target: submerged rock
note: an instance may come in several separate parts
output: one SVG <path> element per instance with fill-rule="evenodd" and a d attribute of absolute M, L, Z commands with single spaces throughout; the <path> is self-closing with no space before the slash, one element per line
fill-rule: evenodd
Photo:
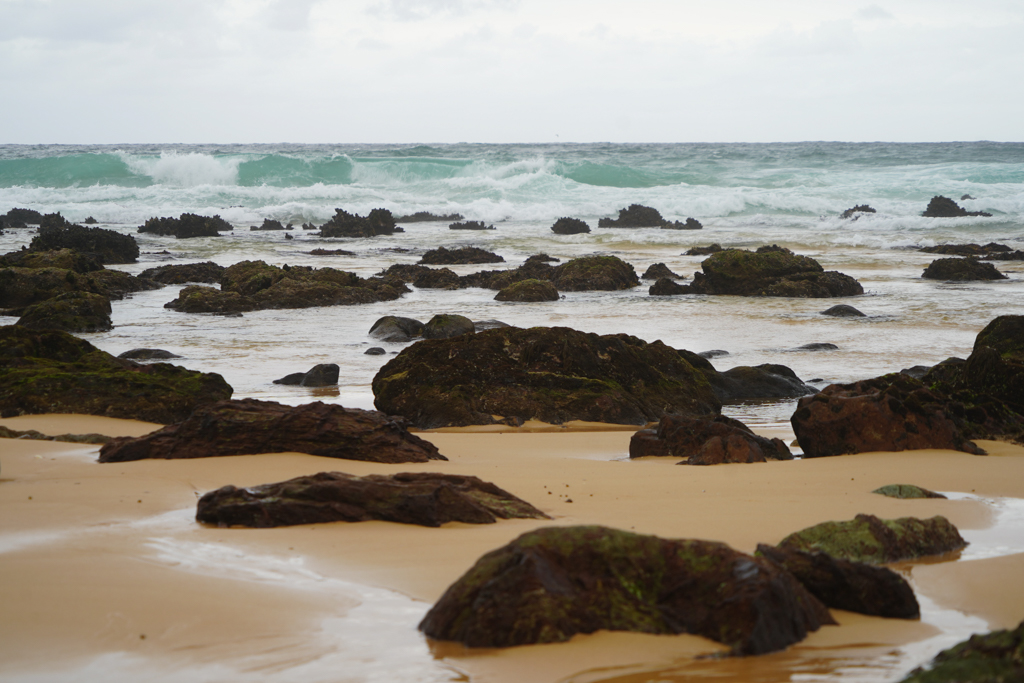
<path fill-rule="evenodd" d="M 659 227 L 667 223 L 658 210 L 640 204 L 632 204 L 628 207 L 619 210 L 618 218 L 600 218 L 598 224 L 598 228 L 626 228 Z"/>
<path fill-rule="evenodd" d="M 261 528 L 329 522 L 357 522 L 375 520 L 434 527 L 450 522 L 489 524 L 501 519 L 523 518 L 548 519 L 547 515 L 528 503 L 490 483 L 471 476 L 431 473 L 406 473 L 360 476 L 337 472 L 323 472 L 278 483 L 242 488 L 227 486 L 203 495 L 198 502 L 196 518 L 199 522 L 224 526 L 243 526 Z"/>
<path fill-rule="evenodd" d="M 320 364 L 316 365 L 307 372 L 292 373 L 278 380 L 273 380 L 274 384 L 312 387 L 331 386 L 337 385 L 340 374 L 340 369 L 338 364 Z"/>
<path fill-rule="evenodd" d="M 991 262 L 981 261 L 971 257 L 966 258 L 948 258 L 935 260 L 922 272 L 922 278 L 928 279 L 950 281 L 972 281 L 1008 279 L 1006 275 L 997 270 Z"/>
<path fill-rule="evenodd" d="M 694 247 L 687 250 L 684 255 L 692 256 L 693 255 L 710 255 L 722 251 L 723 249 L 720 244 L 714 243 L 706 247 Z"/>
<path fill-rule="evenodd" d="M 482 264 L 505 262 L 504 258 L 498 254 L 475 247 L 466 247 L 450 250 L 442 246 L 436 249 L 430 250 L 425 253 L 418 263 L 422 265 Z"/>
<path fill-rule="evenodd" d="M 1013 251 L 1008 245 L 992 242 L 985 245 L 980 245 L 975 243 L 955 244 L 946 244 L 919 248 L 919 251 L 926 253 L 935 253 L 944 255 L 967 256 L 975 256 L 979 257 L 999 254 L 1004 253 L 1009 253 Z"/>
<path fill-rule="evenodd" d="M 892 484 L 875 489 L 872 493 L 883 495 L 889 497 L 901 499 L 917 499 L 932 498 L 945 499 L 947 496 L 918 486 L 905 484 Z"/>
<path fill-rule="evenodd" d="M 384 316 L 376 321 L 369 330 L 369 336 L 382 341 L 396 343 L 407 342 L 422 336 L 424 324 L 417 320 L 409 318 L 396 316 Z"/>
<path fill-rule="evenodd" d="M 462 220 L 465 217 L 457 213 L 440 215 L 425 211 L 420 211 L 409 215 L 405 215 L 395 218 L 396 222 L 400 223 L 421 222 L 446 222 Z"/>
<path fill-rule="evenodd" d="M 460 221 L 458 222 L 454 222 L 449 225 L 449 229 L 454 230 L 493 230 L 496 228 L 492 225 L 487 226 L 484 222 L 478 221 Z"/>
<path fill-rule="evenodd" d="M 755 399 L 796 398 L 817 392 L 816 390 L 802 381 L 790 367 L 777 364 L 763 364 L 756 366 L 737 366 L 720 373 L 705 372 L 719 400 L 725 403 Z M 721 353 L 709 352 L 718 355 L 729 355 Z"/>
<path fill-rule="evenodd" d="M 590 233 L 591 229 L 587 223 L 581 219 L 568 217 L 561 217 L 551 226 L 551 230 L 556 234 L 565 235 Z"/>
<path fill-rule="evenodd" d="M 424 462 L 431 460 L 446 460 L 432 444 L 408 432 L 402 420 L 379 413 L 317 402 L 293 407 L 269 401 L 243 399 L 217 402 L 199 407 L 186 419 L 139 438 L 124 437 L 116 439 L 101 449 L 99 462 L 119 462 L 146 459 L 179 459 L 296 451 L 313 455 L 353 460 L 389 463 Z"/>
<path fill-rule="evenodd" d="M 728 646 L 734 654 L 759 654 L 783 649 L 832 620 L 826 609 L 789 574 L 764 560 L 738 552 L 721 543 L 696 540 L 669 540 L 596 526 L 543 528 L 524 534 L 506 546 L 485 555 L 441 597 L 418 626 L 430 638 L 457 641 L 469 647 L 498 647 L 567 641 L 575 634 L 605 630 L 665 634 L 689 633 L 706 637 Z"/>
<path fill-rule="evenodd" d="M 649 288 L 648 293 L 651 296 L 673 296 L 691 293 L 690 286 L 677 283 L 675 280 L 668 277 L 661 277 Z"/>
<path fill-rule="evenodd" d="M 989 633 L 972 635 L 969 639 L 937 654 L 927 669 L 920 667 L 912 671 L 900 683 L 1017 683 L 1024 680 L 1024 621 L 1014 629 L 993 631 Z"/>
<path fill-rule="evenodd" d="M 848 219 L 852 218 L 855 219 L 859 217 L 857 214 L 864 213 L 876 213 L 876 210 L 868 205 L 857 205 L 849 209 L 845 210 L 840 214 L 840 218 L 844 219 Z"/>
<path fill-rule="evenodd" d="M 167 236 L 172 235 L 177 239 L 183 239 L 201 237 L 219 236 L 221 231 L 233 231 L 233 226 L 218 215 L 210 217 L 202 216 L 190 213 L 182 213 L 177 219 L 172 217 L 156 217 L 148 219 L 145 223 L 136 230 L 140 233 L 147 233 Z"/>
<path fill-rule="evenodd" d="M 648 267 L 648 268 L 641 277 L 643 279 L 652 279 L 657 280 L 663 278 L 678 279 L 682 279 L 681 276 L 675 273 L 668 268 L 666 264 L 662 263 L 655 263 Z"/>
<path fill-rule="evenodd" d="M 106 299 L 122 299 L 127 293 L 160 288 L 160 284 L 119 271 L 101 270 L 82 273 L 60 268 L 44 267 L 29 268 L 7 267 L 0 269 L 0 308 L 18 309 L 65 294 L 78 293 L 96 294 Z"/>
<path fill-rule="evenodd" d="M 866 317 L 865 314 L 854 307 L 846 304 L 839 304 L 820 312 L 819 314 L 834 317 Z"/>
<path fill-rule="evenodd" d="M 117 356 L 118 358 L 136 360 L 162 360 L 180 358 L 181 356 L 165 350 L 160 349 L 142 348 L 136 348 L 122 353 Z"/>
<path fill-rule="evenodd" d="M 36 269 L 41 268 L 50 268 L 68 270 L 80 274 L 90 273 L 103 270 L 103 265 L 96 259 L 69 248 L 41 251 L 30 251 L 26 249 L 7 253 L 0 257 L 0 267 L 12 267 Z"/>
<path fill-rule="evenodd" d="M 88 333 L 110 331 L 113 327 L 110 315 L 112 310 L 108 298 L 95 294 L 77 291 L 59 295 L 31 305 L 24 309 L 16 324 L 30 329 L 39 330 L 49 329 L 80 333 Z"/>
<path fill-rule="evenodd" d="M 287 227 L 279 221 L 269 218 L 265 218 L 263 222 L 260 226 L 250 226 L 250 231 L 278 231 L 291 230 L 292 228 L 291 223 Z"/>
<path fill-rule="evenodd" d="M 30 243 L 29 251 L 44 251 L 70 248 L 106 264 L 135 263 L 139 254 L 139 249 L 134 237 L 106 229 L 86 227 L 69 223 L 59 213 L 43 216 L 37 233 Z"/>
<path fill-rule="evenodd" d="M 683 415 L 667 415 L 662 417 L 656 430 L 650 429 L 638 431 L 631 439 L 629 450 L 630 458 L 649 456 L 670 456 L 688 458 L 680 464 L 701 465 L 765 462 L 769 459 L 776 460 L 789 460 L 793 457 L 787 446 L 779 439 L 770 439 L 756 435 L 740 421 L 721 415 L 710 417 L 695 417 Z"/>
<path fill-rule="evenodd" d="M 944 196 L 934 196 L 930 201 L 922 216 L 927 217 L 962 217 L 975 216 L 992 217 L 991 213 L 979 211 L 969 212 L 962 208 L 953 200 Z"/>
<path fill-rule="evenodd" d="M 5 214 L 0 217 L 0 227 L 9 228 L 24 228 L 30 225 L 39 225 L 43 219 L 43 214 L 35 210 L 24 208 L 12 208 Z"/>
<path fill-rule="evenodd" d="M 500 290 L 494 298 L 498 301 L 536 302 L 549 301 L 558 301 L 560 296 L 558 290 L 552 282 L 546 280 L 526 279 L 512 284 Z"/>
<path fill-rule="evenodd" d="M 779 549 L 811 552 L 822 552 L 831 556 L 857 562 L 879 564 L 910 560 L 962 549 L 967 545 L 954 525 L 941 515 L 924 520 L 912 517 L 884 520 L 872 515 L 858 514 L 854 520 L 841 522 L 830 521 L 819 524 L 787 536 L 779 543 Z"/>
<path fill-rule="evenodd" d="M 713 254 L 702 263 L 703 273 L 695 273 L 691 289 L 695 293 L 726 295 L 820 298 L 863 295 L 863 287 L 850 276 L 834 271 L 826 271 L 812 258 L 795 254 L 790 250 L 774 246 L 760 248 L 755 252 L 739 249 L 727 249 Z"/>

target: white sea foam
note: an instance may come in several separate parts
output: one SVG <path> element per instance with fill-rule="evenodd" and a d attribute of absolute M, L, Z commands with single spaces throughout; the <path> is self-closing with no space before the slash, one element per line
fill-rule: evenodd
<path fill-rule="evenodd" d="M 238 165 L 245 160 L 241 157 L 218 156 L 202 153 L 163 152 L 158 157 L 144 156 L 119 151 L 119 155 L 133 173 L 149 177 L 156 183 L 179 187 L 193 187 L 205 185 L 236 185 L 238 177 Z"/>

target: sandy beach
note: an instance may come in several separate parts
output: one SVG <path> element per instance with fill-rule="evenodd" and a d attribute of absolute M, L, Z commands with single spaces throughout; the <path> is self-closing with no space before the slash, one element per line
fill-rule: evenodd
<path fill-rule="evenodd" d="M 0 673 L 7 680 L 82 680 L 84 672 L 112 680 L 336 680 L 339 661 L 357 661 L 352 680 L 593 681 L 669 680 L 699 674 L 738 680 L 789 680 L 796 674 L 826 678 L 862 666 L 863 680 L 896 680 L 902 672 L 974 631 L 1015 626 L 1024 616 L 1024 592 L 1015 585 L 1024 570 L 1024 532 L 1000 506 L 1000 499 L 1024 498 L 1024 447 L 984 441 L 989 457 L 946 451 L 918 451 L 712 467 L 675 466 L 675 458 L 627 460 L 629 431 L 560 431 L 424 433 L 450 461 L 390 466 L 285 453 L 192 460 L 98 464 L 96 446 L 44 441 L 0 439 L 0 599 L 7 617 L 0 622 Z M 414 628 L 426 609 L 482 554 L 539 525 L 599 524 L 667 537 L 719 540 L 751 553 L 758 542 L 776 543 L 789 533 L 822 521 L 848 519 L 861 512 L 885 517 L 946 515 L 973 542 L 962 558 L 898 566 L 912 582 L 922 603 L 922 621 L 887 620 L 834 611 L 840 626 L 826 626 L 786 652 L 746 659 L 693 659 L 724 648 L 700 637 L 599 633 L 561 644 L 475 652 L 449 643 L 428 643 Z M 435 471 L 477 475 L 539 506 L 553 520 L 517 520 L 488 525 L 451 524 L 435 529 L 381 522 L 317 525 L 263 530 L 207 528 L 193 521 L 197 496 L 228 483 L 244 487 L 332 469 L 356 474 Z M 0 420 L 1 425 L 51 434 L 95 432 L 139 436 L 157 425 L 89 416 L 44 415 Z M 893 482 L 973 495 L 963 500 L 895 500 L 870 493 Z"/>

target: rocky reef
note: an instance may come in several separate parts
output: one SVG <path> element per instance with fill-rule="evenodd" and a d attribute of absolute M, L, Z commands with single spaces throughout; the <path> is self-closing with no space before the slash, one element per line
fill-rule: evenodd
<path fill-rule="evenodd" d="M 380 208 L 371 210 L 366 217 L 349 213 L 343 209 L 337 208 L 333 217 L 320 227 L 320 237 L 371 237 L 381 235 L 388 235 L 404 231 L 396 225 L 396 221 L 389 210 Z"/>
<path fill-rule="evenodd" d="M 43 216 L 37 234 L 29 244 L 29 251 L 45 251 L 69 248 L 91 257 L 103 264 L 135 263 L 140 253 L 135 239 L 130 235 L 123 235 L 113 230 L 87 227 L 71 224 L 58 213 Z"/>
<path fill-rule="evenodd" d="M 182 213 L 178 218 L 168 217 L 156 217 L 148 219 L 144 224 L 137 229 L 137 233 L 146 233 L 164 236 L 173 236 L 177 239 L 184 239 L 202 237 L 219 236 L 222 231 L 233 231 L 233 226 L 218 215 L 210 217 L 189 213 Z"/>

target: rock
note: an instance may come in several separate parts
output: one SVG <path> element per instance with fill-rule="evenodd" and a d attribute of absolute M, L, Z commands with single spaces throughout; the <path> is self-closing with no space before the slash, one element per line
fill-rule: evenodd
<path fill-rule="evenodd" d="M 985 454 L 965 434 L 945 395 L 933 393 L 920 381 L 906 375 L 894 373 L 882 377 L 849 384 L 833 384 L 814 395 L 801 398 L 791 419 L 792 426 L 806 458 L 881 451 L 896 451 L 933 448 L 957 450 L 975 454 Z"/>
<path fill-rule="evenodd" d="M 947 258 L 934 260 L 922 273 L 922 278 L 947 281 L 970 281 L 1008 279 L 1006 275 L 998 271 L 992 263 L 985 261 L 980 261 L 975 258 L 969 257 L 965 258 Z"/>
<path fill-rule="evenodd" d="M 706 359 L 719 357 L 726 356 L 730 355 L 728 351 L 722 350 L 710 350 L 708 351 L 701 352 L 696 355 Z"/>
<path fill-rule="evenodd" d="M 90 216 L 83 220 L 83 223 L 87 225 L 92 225 L 98 223 L 98 222 L 94 217 Z"/>
<path fill-rule="evenodd" d="M 395 316 L 385 316 L 377 320 L 370 328 L 369 335 L 374 338 L 382 341 L 396 343 L 407 342 L 423 335 L 423 323 L 414 319 Z"/>
<path fill-rule="evenodd" d="M 691 365 L 690 358 L 706 363 L 692 354 L 687 355 L 659 342 L 650 343 L 624 334 L 599 336 L 561 327 L 523 329 L 508 327 L 442 340 L 426 340 L 408 347 L 379 370 L 372 383 L 377 409 L 404 416 L 419 428 L 495 423 L 495 416 L 522 421 L 533 419 L 555 424 L 575 420 L 642 425 L 669 413 L 716 414 L 721 407 L 703 371 Z"/>
<path fill-rule="evenodd" d="M 492 225 L 488 226 L 484 222 L 478 221 L 463 221 L 461 222 L 454 222 L 449 225 L 449 229 L 454 230 L 493 230 L 496 228 Z"/>
<path fill-rule="evenodd" d="M 551 226 L 551 230 L 556 234 L 564 235 L 568 235 L 589 233 L 591 230 L 588 224 L 584 221 L 580 219 L 568 217 L 561 217 Z"/>
<path fill-rule="evenodd" d="M 673 296 L 691 293 L 691 289 L 689 285 L 682 285 L 667 277 L 661 277 L 649 288 L 648 293 L 651 296 Z"/>
<path fill-rule="evenodd" d="M 136 348 L 122 353 L 117 356 L 118 358 L 136 360 L 162 360 L 180 358 L 181 356 L 162 349 L 140 348 Z"/>
<path fill-rule="evenodd" d="M 758 366 L 737 366 L 720 373 L 709 372 L 705 373 L 718 399 L 725 404 L 754 399 L 795 398 L 815 393 L 815 389 L 805 383 L 787 366 L 776 364 L 762 364 Z"/>
<path fill-rule="evenodd" d="M 662 278 L 681 279 L 679 275 L 670 270 L 664 263 L 655 263 L 648 267 L 648 268 L 641 277 L 643 279 L 652 279 L 657 280 Z"/>
<path fill-rule="evenodd" d="M 113 326 L 110 316 L 111 308 L 109 300 L 101 295 L 77 291 L 59 295 L 31 305 L 24 309 L 16 325 L 35 330 L 62 330 L 67 332 L 88 333 L 112 330 Z"/>
<path fill-rule="evenodd" d="M 177 298 L 165 304 L 164 308 L 190 313 L 213 313 L 220 314 L 239 313 L 257 310 L 257 304 L 250 299 L 235 292 L 226 292 L 210 287 L 194 285 L 189 285 L 180 290 Z"/>
<path fill-rule="evenodd" d="M 859 216 L 856 214 L 865 213 L 876 213 L 876 210 L 868 205 L 857 205 L 849 209 L 845 210 L 840 214 L 840 218 L 845 219 L 853 218 L 855 221 Z"/>
<path fill-rule="evenodd" d="M 83 434 L 64 434 L 54 436 L 43 434 L 35 430 L 12 430 L 4 426 L 0 425 L 0 438 L 15 439 L 43 440 L 52 441 L 95 444 L 104 444 L 113 439 L 112 437 L 95 433 Z"/>
<path fill-rule="evenodd" d="M 329 364 L 318 364 L 305 373 L 299 384 L 305 387 L 313 387 L 332 386 L 337 385 L 340 373 L 340 367 L 336 364 L 331 363 Z"/>
<path fill-rule="evenodd" d="M 232 389 L 219 374 L 195 372 L 165 363 L 141 365 L 128 360 L 118 359 L 67 333 L 53 330 L 35 331 L 16 325 L 0 327 L 0 417 L 47 413 L 76 413 L 133 419 L 165 424 L 183 419 L 197 406 L 231 397 Z"/>
<path fill-rule="evenodd" d="M 676 221 L 674 222 L 667 222 L 660 227 L 663 229 L 686 230 L 698 230 L 703 229 L 703 225 L 698 220 L 691 217 L 688 217 L 685 222 Z"/>
<path fill-rule="evenodd" d="M 43 221 L 43 214 L 35 210 L 23 208 L 12 208 L 7 213 L 0 217 L 0 227 L 13 228 L 26 228 L 29 224 L 38 225 Z"/>
<path fill-rule="evenodd" d="M 0 267 L 39 268 L 52 268 L 72 271 L 79 274 L 84 274 L 103 270 L 103 265 L 97 260 L 72 249 L 65 248 L 56 250 L 40 251 L 23 250 L 10 252 L 0 257 Z"/>
<path fill-rule="evenodd" d="M 493 299 L 500 301 L 537 302 L 559 300 L 559 293 L 554 284 L 547 280 L 527 279 L 512 284 L 500 290 Z"/>
<path fill-rule="evenodd" d="M 470 286 L 466 281 L 449 268 L 432 268 L 423 265 L 409 264 L 395 264 L 376 275 L 388 280 L 411 283 L 418 288 L 445 289 L 455 289 Z"/>
<path fill-rule="evenodd" d="M 887 618 L 916 619 L 920 618 L 920 608 L 913 590 L 904 578 L 890 569 L 860 562 L 854 562 L 819 552 L 807 552 L 758 544 L 756 554 L 790 573 L 813 595 L 828 607 L 867 615 Z"/>
<path fill-rule="evenodd" d="M 865 314 L 854 307 L 846 304 L 839 304 L 820 312 L 820 314 L 835 317 L 866 317 Z"/>
<path fill-rule="evenodd" d="M 833 622 L 826 609 L 789 574 L 764 560 L 740 553 L 721 543 L 697 540 L 669 540 L 596 526 L 542 528 L 525 534 L 505 546 L 486 555 L 446 591 L 418 626 L 429 638 L 456 641 L 470 647 L 499 647 L 567 641 L 576 634 L 603 630 L 666 634 L 690 633 L 713 639 L 731 648 L 733 654 L 759 654 L 783 649 L 825 624 Z"/>
<path fill-rule="evenodd" d="M 219 236 L 221 231 L 233 231 L 233 226 L 218 215 L 208 217 L 190 213 L 182 213 L 177 219 L 170 217 L 156 217 L 148 219 L 145 224 L 139 227 L 136 232 L 155 234 L 165 236 L 173 235 L 177 239 L 201 237 Z"/>
<path fill-rule="evenodd" d="M 92 228 L 71 224 L 58 213 L 44 216 L 37 233 L 30 243 L 29 251 L 45 251 L 69 248 L 91 257 L 104 264 L 135 263 L 139 254 L 139 248 L 134 238 L 130 235 L 123 235 L 115 231 L 99 228 Z"/>
<path fill-rule="evenodd" d="M 299 386 L 306 374 L 305 372 L 298 372 L 296 373 L 291 373 L 279 379 L 271 381 L 273 382 L 271 383 L 289 386 Z"/>
<path fill-rule="evenodd" d="M 1013 251 L 1008 245 L 992 242 L 985 245 L 980 245 L 975 243 L 957 244 L 946 244 L 920 248 L 919 251 L 926 253 L 935 253 L 945 255 L 968 256 L 975 256 L 980 257 L 1012 252 Z"/>
<path fill-rule="evenodd" d="M 540 254 L 534 254 L 527 258 L 525 263 L 538 262 L 546 263 L 551 262 L 560 262 L 560 259 L 542 253 Z"/>
<path fill-rule="evenodd" d="M 320 231 L 320 237 L 370 237 L 380 235 L 388 235 L 403 231 L 396 227 L 394 218 L 389 210 L 380 208 L 370 211 L 366 217 L 349 213 L 337 207 L 335 216 L 321 226 Z"/>
<path fill-rule="evenodd" d="M 447 339 L 462 335 L 471 335 L 475 333 L 475 326 L 471 320 L 464 316 L 452 314 L 439 314 L 434 316 L 423 326 L 422 335 L 424 339 Z"/>
<path fill-rule="evenodd" d="M 981 258 L 987 260 L 1010 261 L 1024 261 L 1024 251 L 1018 250 L 1004 252 L 993 254 L 988 254 Z"/>
<path fill-rule="evenodd" d="M 356 256 L 355 252 L 339 249 L 327 250 L 329 249 L 316 248 L 307 253 L 316 256 Z"/>
<path fill-rule="evenodd" d="M 741 422 L 722 415 L 711 417 L 696 417 L 685 415 L 666 415 L 661 418 L 657 430 L 641 430 L 632 437 L 629 450 L 630 459 L 650 455 L 682 457 L 688 459 L 678 464 L 702 465 L 764 462 L 768 460 L 791 460 L 793 456 L 786 445 L 779 439 L 769 439 L 756 435 Z"/>
<path fill-rule="evenodd" d="M 810 343 L 799 346 L 796 350 L 801 351 L 826 351 L 839 350 L 838 346 L 832 343 L 822 342 L 817 342 L 813 343 Z"/>
<path fill-rule="evenodd" d="M 719 252 L 723 250 L 720 244 L 714 243 L 706 247 L 694 247 L 688 250 L 684 255 L 692 256 L 695 255 L 710 255 Z"/>
<path fill-rule="evenodd" d="M 7 315 L 21 314 L 19 309 L 63 294 L 79 292 L 99 295 L 107 299 L 120 299 L 130 292 L 159 288 L 159 284 L 118 271 L 102 270 L 80 274 L 71 270 L 44 267 L 36 268 L 0 267 L 0 308 L 12 309 Z"/>
<path fill-rule="evenodd" d="M 399 223 L 422 222 L 441 222 L 460 221 L 465 217 L 457 213 L 440 215 L 425 211 L 420 211 L 412 214 L 399 217 L 394 220 Z"/>
<path fill-rule="evenodd" d="M 656 209 L 638 204 L 632 204 L 628 207 L 619 210 L 618 219 L 600 218 L 598 224 L 598 228 L 627 228 L 660 227 L 668 223 Z"/>
<path fill-rule="evenodd" d="M 493 319 L 478 321 L 474 321 L 474 325 L 477 332 L 485 330 L 504 328 L 512 327 L 507 323 Z"/>
<path fill-rule="evenodd" d="M 291 228 L 290 224 L 287 228 L 279 221 L 268 218 L 265 218 L 263 222 L 260 226 L 250 226 L 250 231 L 283 231 Z"/>
<path fill-rule="evenodd" d="M 631 288 L 639 285 L 639 280 L 632 266 L 615 256 L 590 256 L 573 259 L 561 265 L 554 267 L 551 280 L 559 291 L 617 291 Z"/>
<path fill-rule="evenodd" d="M 924 378 L 925 375 L 931 370 L 931 366 L 916 365 L 911 367 L 900 370 L 900 374 L 905 374 L 919 380 Z"/>
<path fill-rule="evenodd" d="M 858 514 L 854 520 L 841 522 L 830 521 L 819 524 L 787 536 L 779 543 L 779 549 L 811 552 L 822 552 L 831 556 L 856 562 L 879 564 L 903 561 L 959 550 L 967 546 L 956 528 L 945 517 L 937 516 L 925 520 L 909 517 L 890 520 L 883 520 L 872 515 Z"/>
<path fill-rule="evenodd" d="M 852 277 L 833 271 L 826 272 L 815 260 L 805 256 L 799 256 L 786 249 L 778 247 L 762 247 L 755 252 L 739 249 L 727 249 L 715 253 L 702 262 L 703 273 L 695 273 L 691 289 L 694 293 L 812 298 L 820 298 L 858 295 L 864 293 L 861 285 Z"/>
<path fill-rule="evenodd" d="M 934 196 L 930 201 L 926 209 L 921 215 L 925 217 L 955 217 L 978 216 L 991 217 L 991 213 L 978 211 L 974 212 L 969 212 L 957 205 L 955 201 L 944 196 Z"/>
<path fill-rule="evenodd" d="M 116 439 L 101 449 L 99 462 L 120 462 L 147 459 L 176 459 L 284 452 L 297 452 L 326 457 L 387 463 L 423 462 L 445 459 L 432 444 L 408 432 L 402 420 L 379 413 L 317 402 L 293 407 L 269 401 L 243 399 L 222 401 L 198 407 L 188 418 L 139 438 L 125 437 Z"/>
<path fill-rule="evenodd" d="M 423 265 L 479 264 L 505 262 L 504 258 L 494 253 L 475 247 L 465 247 L 457 249 L 449 250 L 442 246 L 436 249 L 430 250 L 425 253 L 418 264 Z"/>
<path fill-rule="evenodd" d="M 147 278 L 163 284 L 210 283 L 219 283 L 226 268 L 210 261 L 200 263 L 165 265 L 147 269 L 140 273 L 140 277 Z"/>
<path fill-rule="evenodd" d="M 871 492 L 889 497 L 901 499 L 912 499 L 931 498 L 946 499 L 947 496 L 918 486 L 905 484 L 894 484 L 881 487 Z"/>
<path fill-rule="evenodd" d="M 364 355 L 386 355 L 386 350 L 380 347 L 369 347 L 364 353 Z"/>
<path fill-rule="evenodd" d="M 243 488 L 227 486 L 203 495 L 198 502 L 196 521 L 209 524 L 262 528 L 330 522 L 357 522 L 374 520 L 434 527 L 450 522 L 474 524 L 491 524 L 500 519 L 526 518 L 547 519 L 547 515 L 528 503 L 490 483 L 471 476 L 431 473 L 405 473 L 359 476 L 338 472 L 322 472 L 314 475 L 298 477 L 284 482 Z"/>
<path fill-rule="evenodd" d="M 939 653 L 932 661 L 928 669 L 920 667 L 913 670 L 900 683 L 1017 683 L 1024 680 L 1024 621 L 1014 629 L 994 631 L 989 633 L 972 635 L 969 639 Z"/>

